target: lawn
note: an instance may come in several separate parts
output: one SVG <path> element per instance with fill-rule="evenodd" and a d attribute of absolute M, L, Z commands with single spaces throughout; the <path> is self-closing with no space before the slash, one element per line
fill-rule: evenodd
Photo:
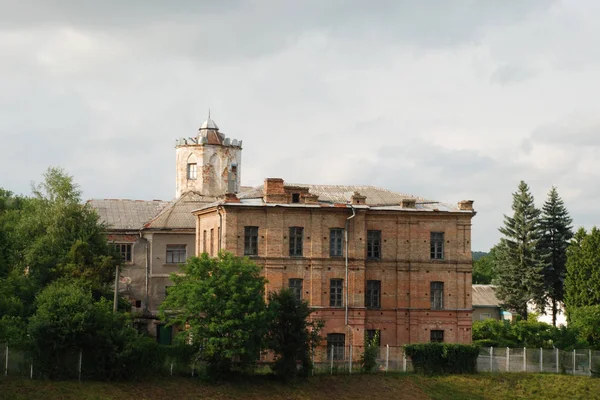
<path fill-rule="evenodd" d="M 416 375 L 392 374 L 388 375 L 317 376 L 308 380 L 286 385 L 262 377 L 249 382 L 228 383 L 213 385 L 201 382 L 191 378 L 175 378 L 152 380 L 141 382 L 109 383 L 103 382 L 65 382 L 31 381 L 23 379 L 0 379 L 0 399 L 30 400 L 41 399 L 89 399 L 93 400 L 124 399 L 154 400 L 159 399 L 297 399 L 408 399 L 412 400 L 433 399 L 600 399 L 600 379 L 560 375 L 526 374 L 487 374 L 454 376 L 424 377 Z"/>

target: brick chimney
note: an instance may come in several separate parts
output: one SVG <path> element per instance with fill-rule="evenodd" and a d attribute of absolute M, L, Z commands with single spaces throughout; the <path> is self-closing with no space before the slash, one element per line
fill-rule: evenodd
<path fill-rule="evenodd" d="M 239 203 L 240 201 L 240 200 L 235 193 L 226 193 L 224 196 L 224 198 L 225 202 L 232 203 L 232 202 Z"/>
<path fill-rule="evenodd" d="M 416 199 L 412 198 L 402 198 L 400 204 L 402 208 L 416 209 Z"/>
<path fill-rule="evenodd" d="M 458 205 L 459 210 L 462 210 L 473 211 L 473 205 L 474 201 L 472 200 L 463 200 L 459 202 Z"/>
<path fill-rule="evenodd" d="M 366 204 L 366 196 L 360 195 L 360 193 L 355 191 L 351 198 L 351 203 L 354 205 L 362 205 Z"/>
<path fill-rule="evenodd" d="M 287 203 L 287 195 L 284 188 L 284 180 L 280 178 L 266 178 L 264 184 L 263 190 L 264 200 L 267 203 Z"/>

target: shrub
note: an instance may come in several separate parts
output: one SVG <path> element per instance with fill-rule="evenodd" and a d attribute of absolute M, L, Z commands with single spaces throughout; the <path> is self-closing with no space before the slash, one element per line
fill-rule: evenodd
<path fill-rule="evenodd" d="M 377 333 L 374 337 L 370 339 L 367 337 L 365 337 L 365 342 L 364 351 L 360 358 L 361 371 L 364 373 L 370 373 L 374 371 L 377 366 L 377 358 L 379 351 L 379 334 Z"/>
<path fill-rule="evenodd" d="M 460 373 L 476 373 L 476 366 L 479 350 L 477 346 L 473 345 L 469 345 L 438 343 L 426 343 L 422 344 L 415 344 L 405 345 L 404 348 L 406 355 L 411 358 L 415 372 L 426 374 Z"/>

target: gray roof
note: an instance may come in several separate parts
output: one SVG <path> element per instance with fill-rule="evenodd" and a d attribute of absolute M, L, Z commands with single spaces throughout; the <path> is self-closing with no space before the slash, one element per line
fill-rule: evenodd
<path fill-rule="evenodd" d="M 215 197 L 204 196 L 196 192 L 186 192 L 180 197 L 172 202 L 143 226 L 147 229 L 195 229 L 196 222 L 192 212 L 206 204 L 216 201 Z"/>
<path fill-rule="evenodd" d="M 94 208 L 100 217 L 101 222 L 105 223 L 109 229 L 128 230 L 137 230 L 142 228 L 144 224 L 156 215 L 170 203 L 166 201 L 154 200 L 149 201 L 141 200 L 117 199 L 93 199 L 86 202 L 93 208 Z"/>
<path fill-rule="evenodd" d="M 472 284 L 472 303 L 473 307 L 501 307 L 501 303 L 496 296 L 495 289 L 495 285 Z"/>

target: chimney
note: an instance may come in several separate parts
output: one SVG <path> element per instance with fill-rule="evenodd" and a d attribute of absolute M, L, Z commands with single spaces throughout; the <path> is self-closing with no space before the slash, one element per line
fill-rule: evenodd
<path fill-rule="evenodd" d="M 286 193 L 284 187 L 284 180 L 280 178 L 266 178 L 264 184 L 263 190 L 264 200 L 267 203 L 288 203 Z"/>
<path fill-rule="evenodd" d="M 412 198 L 402 198 L 400 204 L 402 208 L 412 209 L 416 209 L 416 199 Z"/>
<path fill-rule="evenodd" d="M 354 205 L 362 205 L 366 204 L 366 196 L 362 196 L 359 192 L 355 191 L 351 198 L 351 203 Z"/>
<path fill-rule="evenodd" d="M 463 200 L 459 202 L 458 205 L 459 210 L 473 211 L 473 205 L 474 201 L 472 200 Z"/>
<path fill-rule="evenodd" d="M 226 193 L 224 196 L 224 198 L 225 202 L 232 203 L 232 202 L 239 203 L 240 201 L 236 194 L 234 193 Z"/>

